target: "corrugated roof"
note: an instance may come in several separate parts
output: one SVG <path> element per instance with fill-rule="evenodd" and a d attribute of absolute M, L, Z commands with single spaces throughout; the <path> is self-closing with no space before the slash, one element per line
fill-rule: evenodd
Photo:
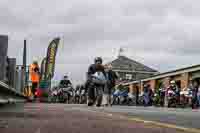
<path fill-rule="evenodd" d="M 119 57 L 111 62 L 107 63 L 108 64 L 112 64 L 113 70 L 117 69 L 121 70 L 125 70 L 132 71 L 130 70 L 135 71 L 141 71 L 154 72 L 158 72 L 158 71 L 147 66 L 136 61 L 124 56 L 117 56 Z"/>
<path fill-rule="evenodd" d="M 138 82 L 141 81 L 146 81 L 154 79 L 158 79 L 164 77 L 166 77 L 170 75 L 171 76 L 186 72 L 188 72 L 199 71 L 200 69 L 200 64 L 196 65 L 191 66 L 178 69 L 169 71 L 167 72 L 162 73 L 155 75 L 154 75 L 151 77 L 139 80 L 126 83 L 124 84 L 126 85 L 134 83 L 138 81 Z"/>
<path fill-rule="evenodd" d="M 162 75 L 176 72 L 185 70 L 193 68 L 200 67 L 200 64 L 196 64 L 198 65 L 193 65 L 191 66 L 178 69 L 165 72 L 157 74 L 158 75 L 154 75 L 154 76 L 158 76 Z"/>

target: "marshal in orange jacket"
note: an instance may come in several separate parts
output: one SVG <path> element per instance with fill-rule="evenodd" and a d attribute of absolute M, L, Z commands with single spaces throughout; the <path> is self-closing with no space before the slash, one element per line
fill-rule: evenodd
<path fill-rule="evenodd" d="M 39 83 L 40 78 L 39 69 L 38 65 L 34 64 L 31 64 L 30 67 L 30 75 L 32 83 Z"/>

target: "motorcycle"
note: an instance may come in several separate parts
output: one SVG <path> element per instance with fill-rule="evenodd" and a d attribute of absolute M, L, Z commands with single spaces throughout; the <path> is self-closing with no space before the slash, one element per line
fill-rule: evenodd
<path fill-rule="evenodd" d="M 87 94 L 85 89 L 81 89 L 83 90 L 78 90 L 75 92 L 74 101 L 75 104 L 82 104 L 87 103 Z"/>
<path fill-rule="evenodd" d="M 180 105 L 182 108 L 186 108 L 185 107 L 187 104 L 187 97 L 185 96 L 189 93 L 186 91 L 181 91 L 180 94 Z"/>
<path fill-rule="evenodd" d="M 128 106 L 131 106 L 136 105 L 136 99 L 135 95 L 131 94 L 133 93 L 128 93 L 127 102 Z"/>
<path fill-rule="evenodd" d="M 153 100 L 153 105 L 155 106 L 159 106 L 163 107 L 164 105 L 165 93 L 165 89 L 160 88 L 154 95 Z"/>
<path fill-rule="evenodd" d="M 172 107 L 176 107 L 177 105 L 177 96 L 175 91 L 173 90 L 168 90 L 167 94 L 168 94 L 167 100 L 168 98 L 168 108 Z"/>
<path fill-rule="evenodd" d="M 112 99 L 112 100 L 111 104 L 114 105 L 119 105 L 120 103 L 120 95 L 121 93 L 119 89 L 118 89 L 114 91 L 111 97 Z"/>
<path fill-rule="evenodd" d="M 124 90 L 126 91 L 122 91 L 120 95 L 120 105 L 128 105 L 128 91 Z"/>
<path fill-rule="evenodd" d="M 78 91 L 75 91 L 74 102 L 75 104 L 79 104 L 80 102 L 80 90 L 76 90 Z"/>
<path fill-rule="evenodd" d="M 192 90 L 188 89 L 186 90 L 184 90 L 180 92 L 180 104 L 182 108 L 184 108 L 189 105 L 190 102 L 192 98 Z"/>
<path fill-rule="evenodd" d="M 82 104 L 87 103 L 87 95 L 86 90 L 81 90 L 80 96 L 80 100 L 79 103 Z"/>
<path fill-rule="evenodd" d="M 64 103 L 68 103 L 69 105 L 70 101 L 70 100 L 73 96 L 73 90 L 72 86 L 67 86 L 69 87 L 61 88 L 58 90 L 58 98 L 59 102 Z"/>
<path fill-rule="evenodd" d="M 143 101 L 144 97 L 144 96 L 143 92 L 139 94 L 138 99 L 138 104 L 139 106 L 143 106 L 144 104 L 144 99 Z"/>
<path fill-rule="evenodd" d="M 50 93 L 51 101 L 52 103 L 56 103 L 58 100 L 58 90 L 54 90 Z"/>
<path fill-rule="evenodd" d="M 112 103 L 112 105 L 128 105 L 130 103 L 131 105 L 132 97 L 129 93 L 128 95 L 128 93 L 125 89 L 125 91 L 116 90 L 112 95 L 112 100 L 113 98 Z"/>

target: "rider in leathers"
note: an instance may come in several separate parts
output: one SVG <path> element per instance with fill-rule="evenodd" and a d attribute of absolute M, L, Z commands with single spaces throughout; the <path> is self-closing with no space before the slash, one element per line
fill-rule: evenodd
<path fill-rule="evenodd" d="M 74 95 L 72 94 L 73 92 L 73 88 L 69 86 L 72 86 L 72 84 L 67 75 L 64 75 L 63 79 L 61 80 L 59 84 L 59 88 L 65 88 L 70 87 L 68 90 L 69 94 L 68 92 L 68 100 L 67 98 L 68 102 L 70 100 L 70 96 Z"/>
<path fill-rule="evenodd" d="M 102 64 L 103 61 L 101 57 L 96 57 L 94 61 L 94 64 L 90 65 L 87 73 L 87 80 L 88 96 L 88 106 L 92 106 L 94 103 L 95 99 L 94 90 L 94 86 L 93 88 L 94 84 L 92 82 L 92 75 L 96 73 L 97 72 L 101 72 L 105 75 L 103 76 L 106 76 L 105 72 L 104 67 Z M 101 105 L 96 105 L 99 106 Z"/>
<path fill-rule="evenodd" d="M 59 86 L 62 87 L 67 87 L 71 85 L 72 85 L 71 81 L 69 80 L 67 75 L 66 74 L 60 82 Z"/>

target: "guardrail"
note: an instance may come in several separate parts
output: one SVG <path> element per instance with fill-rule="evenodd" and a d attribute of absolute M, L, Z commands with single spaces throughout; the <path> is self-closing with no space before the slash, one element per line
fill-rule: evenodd
<path fill-rule="evenodd" d="M 16 91 L 16 90 L 5 83 L 1 81 L 0 82 L 0 104 L 15 103 L 20 102 L 24 102 L 26 101 L 26 97 L 21 94 L 20 92 Z"/>

